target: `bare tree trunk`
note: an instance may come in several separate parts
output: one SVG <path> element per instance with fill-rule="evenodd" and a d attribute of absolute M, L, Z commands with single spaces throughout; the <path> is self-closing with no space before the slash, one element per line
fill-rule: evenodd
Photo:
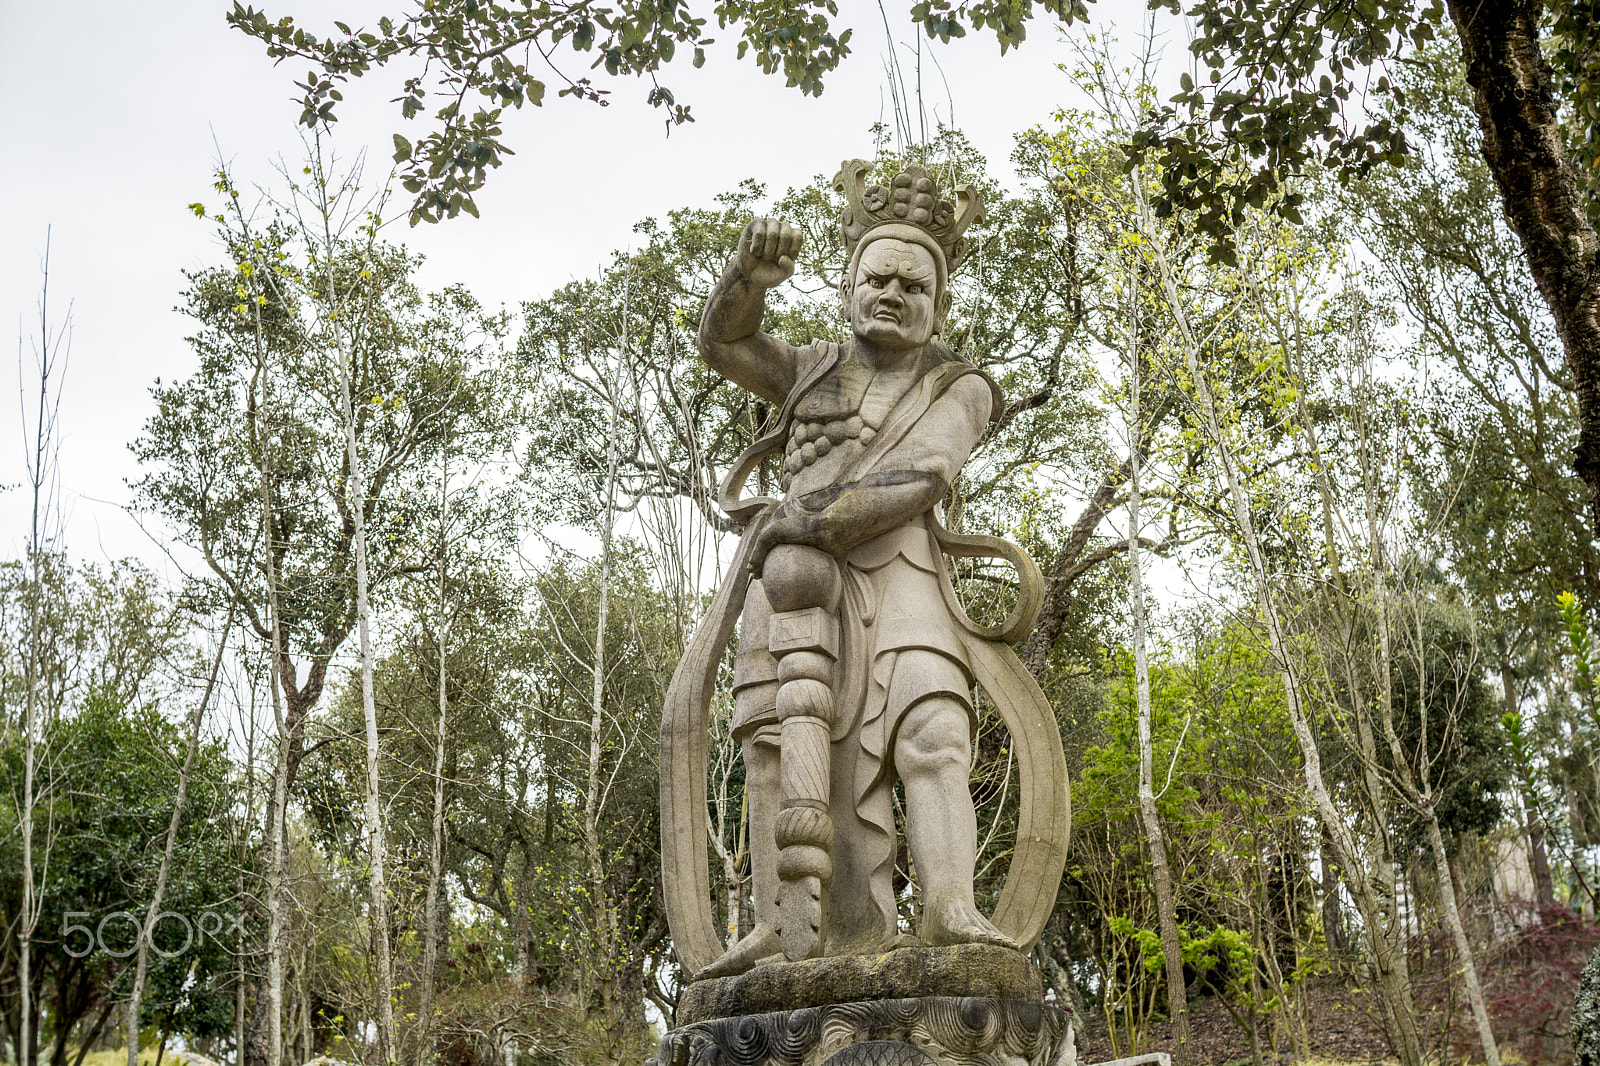
<path fill-rule="evenodd" d="M 532 867 L 531 858 L 524 848 L 523 867 L 513 896 L 515 920 L 511 923 L 514 937 L 513 960 L 510 975 L 510 985 L 519 993 L 525 989 L 531 974 L 531 954 L 529 944 L 531 919 L 530 900 L 532 889 Z"/>
<path fill-rule="evenodd" d="M 1500 1066 L 1501 1061 L 1490 1021 L 1471 946 L 1462 922 L 1454 886 L 1454 880 L 1446 854 L 1436 811 L 1431 807 L 1425 816 L 1430 846 L 1434 854 L 1443 910 L 1454 941 L 1467 995 L 1485 1059 L 1485 1066 Z"/>
<path fill-rule="evenodd" d="M 377 987 L 374 994 L 379 1060 L 386 1064 L 397 1057 L 394 1018 L 392 957 L 389 938 L 389 912 L 385 872 L 387 855 L 380 786 L 381 747 L 376 718 L 374 690 L 369 567 L 366 522 L 367 490 L 354 410 L 351 379 L 360 346 L 355 330 L 346 331 L 338 284 L 333 269 L 339 243 L 333 230 L 333 208 L 320 150 L 313 161 L 316 196 L 329 307 L 326 320 L 339 370 L 340 396 L 346 443 L 345 495 L 347 528 L 351 535 L 355 568 L 357 621 L 366 748 L 366 778 L 364 818 L 368 847 L 368 874 L 372 947 Z"/>
<path fill-rule="evenodd" d="M 1260 1019 L 1262 1003 L 1259 969 L 1252 960 L 1248 983 L 1250 1001 L 1248 1009 L 1249 1035 L 1253 1066 L 1264 1066 L 1260 1036 Z M 1261 945 L 1263 920 L 1269 905 L 1267 898 L 1269 893 L 1264 877 L 1258 879 L 1260 883 L 1259 897 L 1249 904 L 1251 945 Z"/>
<path fill-rule="evenodd" d="M 723 834 L 728 819 L 720 817 L 713 829 L 724 830 L 711 833 L 717 856 L 722 865 L 725 882 L 724 895 L 727 912 L 729 943 L 734 943 L 747 931 L 745 927 L 743 879 L 740 872 L 744 849 L 739 842 L 739 830 L 744 822 L 742 818 L 735 823 L 735 848 L 729 848 Z M 726 813 L 732 800 L 727 794 L 725 779 L 717 797 L 717 810 L 721 813 Z M 747 805 L 748 801 L 741 798 L 741 812 Z"/>
<path fill-rule="evenodd" d="M 18 957 L 20 1024 L 19 1066 L 33 1066 L 37 1058 L 33 1028 L 32 975 L 32 940 L 38 913 L 34 889 L 34 842 L 35 768 L 37 756 L 37 689 L 39 624 L 37 600 L 41 594 L 37 559 L 38 493 L 35 486 L 33 534 L 30 539 L 29 633 L 26 672 L 27 689 L 24 712 L 24 772 L 20 830 L 22 845 L 22 888 L 21 913 L 18 925 Z"/>
<path fill-rule="evenodd" d="M 269 354 L 261 318 L 259 292 L 252 292 L 251 303 L 257 359 L 256 368 L 258 400 L 253 391 L 246 415 L 251 426 L 257 455 L 263 553 L 271 646 L 268 652 L 269 690 L 277 738 L 274 760 L 273 788 L 267 812 L 268 864 L 266 894 L 268 917 L 267 946 L 267 1031 L 266 1066 L 282 1066 L 284 999 L 284 954 L 288 897 L 286 817 L 293 731 L 285 714 L 282 672 L 284 646 L 278 586 L 271 421 L 274 412 Z M 257 261 L 251 279 L 264 276 L 269 264 Z"/>
<path fill-rule="evenodd" d="M 249 828 L 254 822 L 256 737 L 256 690 L 252 675 L 247 674 L 250 697 L 249 711 L 242 723 L 245 744 L 244 761 L 245 782 L 242 814 L 232 822 L 236 832 L 234 884 L 235 899 L 242 903 L 247 898 L 245 874 L 249 852 Z M 234 1066 L 246 1066 L 246 1019 L 249 1003 L 246 984 L 246 935 L 241 926 L 234 948 L 235 962 L 235 1013 L 233 1026 Z"/>
<path fill-rule="evenodd" d="M 247 995 L 245 976 L 245 954 L 242 935 L 236 953 L 236 960 L 233 1031 L 234 1057 L 233 1066 L 245 1066 Z M 243 865 L 241 862 L 235 878 L 235 898 L 240 900 L 244 899 L 243 884 Z"/>
<path fill-rule="evenodd" d="M 430 863 L 424 910 L 423 955 L 419 1002 L 419 1063 L 428 1066 L 436 1059 L 433 1013 L 439 940 L 439 897 L 443 868 L 443 833 L 445 810 L 444 770 L 445 762 L 445 742 L 448 714 L 447 673 L 447 645 L 450 627 L 446 585 L 448 540 L 447 521 L 449 513 L 448 477 L 448 447 L 441 448 L 440 471 L 440 524 L 438 581 L 437 666 L 438 671 L 436 728 L 434 737 L 433 802 L 431 820 Z"/>
<path fill-rule="evenodd" d="M 606 474 L 601 505 L 601 539 L 600 582 L 593 654 L 587 773 L 585 785 L 583 835 L 598 972 L 599 989 L 608 1033 L 615 1048 L 620 1037 L 619 1012 L 615 1001 L 616 939 L 612 934 L 613 917 L 606 891 L 604 861 L 599 830 L 602 779 L 603 732 L 605 727 L 606 632 L 608 623 L 616 485 L 619 460 L 620 402 L 613 391 L 611 398 L 611 421 L 608 434 Z"/>
<path fill-rule="evenodd" d="M 1543 820 L 1529 797 L 1518 795 L 1529 845 L 1529 865 L 1535 888 L 1535 899 L 1541 905 L 1550 906 L 1555 903 L 1553 878 L 1546 846 Z"/>
<path fill-rule="evenodd" d="M 1322 912 L 1324 936 L 1329 955 L 1336 960 L 1342 959 L 1346 954 L 1347 936 L 1343 922 L 1338 861 L 1324 828 L 1321 841 L 1322 889 L 1323 893 Z"/>
<path fill-rule="evenodd" d="M 584 814 L 584 843 L 594 928 L 598 941 L 596 945 L 601 997 L 608 1027 L 613 1026 L 616 1006 L 614 1002 L 615 938 L 611 935 L 612 915 L 606 893 L 604 859 L 599 831 L 599 804 L 602 785 L 602 761 L 604 717 L 605 630 L 608 618 L 611 551 L 610 532 L 607 528 L 603 541 L 600 580 L 601 584 L 594 651 L 593 683 Z"/>
<path fill-rule="evenodd" d="M 1393 843 L 1388 833 L 1388 797 L 1378 771 L 1377 746 L 1365 684 L 1353 654 L 1338 654 L 1361 762 L 1361 787 L 1356 793 L 1367 809 L 1372 870 L 1368 880 L 1370 897 L 1378 909 L 1374 915 L 1358 904 L 1364 921 L 1378 921 L 1378 933 L 1388 941 L 1393 977 L 1380 981 L 1380 987 L 1394 991 L 1409 989 L 1408 963 L 1404 952 L 1392 949 L 1399 936 L 1396 884 L 1397 866 Z M 1338 648 L 1354 649 L 1361 643 L 1351 605 L 1352 598 L 1336 533 L 1336 496 L 1318 440 L 1317 425 L 1306 404 L 1308 386 L 1303 371 L 1305 329 L 1300 310 L 1300 293 L 1296 284 L 1290 309 L 1292 330 L 1286 330 L 1281 319 L 1260 300 L 1262 310 L 1274 318 L 1286 369 L 1294 386 L 1296 410 L 1310 447 L 1321 509 L 1323 542 L 1333 594 L 1325 598 L 1337 630 Z M 1382 1004 L 1393 1025 L 1398 1013 L 1413 1013 L 1408 990 L 1402 1001 L 1391 1001 L 1386 993 Z M 1336 882 L 1331 900 L 1332 915 L 1342 937 Z M 1322 849 L 1326 857 L 1339 849 L 1329 834 Z M 1334 853 L 1334 866 L 1341 862 Z"/>
<path fill-rule="evenodd" d="M 1192 1064 L 1186 987 L 1180 937 L 1175 914 L 1174 889 L 1153 786 L 1152 714 L 1146 641 L 1147 619 L 1140 548 L 1141 518 L 1140 454 L 1142 441 L 1140 399 L 1141 367 L 1137 317 L 1137 294 L 1138 264 L 1130 266 L 1128 284 L 1130 296 L 1128 364 L 1130 378 L 1129 439 L 1130 447 L 1128 527 L 1129 596 L 1133 628 L 1132 637 L 1137 700 L 1139 767 L 1139 806 L 1154 877 L 1160 935 L 1165 964 L 1168 1002 L 1174 1042 L 1173 1059 L 1180 1066 Z"/>
<path fill-rule="evenodd" d="M 229 615 L 221 635 L 202 696 L 188 723 L 185 758 L 179 772 L 174 804 L 154 885 L 136 946 L 137 955 L 133 982 L 125 1012 L 128 1066 L 137 1066 L 140 1007 L 148 970 L 148 960 L 155 925 L 161 910 L 190 778 L 198 750 L 201 726 L 215 688 L 233 620 L 233 603 L 230 602 Z"/>
<path fill-rule="evenodd" d="M 1532 275 L 1550 311 L 1565 354 L 1578 409 L 1579 434 L 1573 467 L 1590 489 L 1590 530 L 1600 529 L 1600 268 L 1600 236 L 1585 209 L 1585 180 L 1569 155 L 1566 129 L 1554 93 L 1555 78 L 1540 39 L 1546 4 L 1541 0 L 1504 0 L 1498 3 L 1448 0 L 1449 15 L 1455 24 L 1483 135 L 1482 152 L 1500 190 L 1507 220 L 1520 239 Z"/>
<path fill-rule="evenodd" d="M 267 823 L 270 838 L 267 895 L 268 914 L 267 973 L 267 1066 L 281 1066 L 283 1045 L 285 958 L 289 896 L 286 816 L 288 801 L 288 782 L 291 739 L 282 710 L 277 669 L 278 656 L 274 654 L 272 658 L 272 698 L 278 730 L 278 743 L 274 761 L 273 789 Z M 267 578 L 272 605 L 274 643 L 281 646 L 281 631 L 276 622 L 276 580 L 273 566 L 269 562 Z"/>
<path fill-rule="evenodd" d="M 19 1007 L 18 1066 L 34 1066 L 38 1057 L 36 1022 L 41 1006 L 33 999 L 33 942 L 42 904 L 35 885 L 36 849 L 34 819 L 38 798 L 39 733 L 43 726 L 39 697 L 44 581 L 41 561 L 54 532 L 47 530 L 54 514 L 59 438 L 57 431 L 64 366 L 57 365 L 70 355 L 70 306 L 65 324 L 52 334 L 49 317 L 50 231 L 47 227 L 39 305 L 39 340 L 34 351 L 36 384 L 34 423 L 26 438 L 25 458 L 31 497 L 28 561 L 24 712 L 22 725 L 23 775 L 19 830 L 21 841 L 21 911 L 17 918 Z M 19 393 L 22 378 L 19 337 Z M 26 400 L 21 400 L 26 428 Z"/>
<path fill-rule="evenodd" d="M 1528 844 L 1528 858 L 1531 877 L 1534 885 L 1536 902 L 1546 907 L 1554 904 L 1553 879 L 1544 838 L 1543 821 L 1535 805 L 1534 798 L 1526 794 L 1519 782 L 1516 794 L 1522 813 Z M 1506 714 L 1519 714 L 1520 703 L 1511 665 L 1506 661 L 1501 667 L 1502 693 Z"/>
<path fill-rule="evenodd" d="M 308 967 L 308 960 L 312 952 L 312 945 L 303 939 L 300 945 L 294 968 L 294 988 L 298 1009 L 295 1013 L 297 1020 L 293 1042 L 298 1051 L 297 1058 L 302 1065 L 311 1059 L 313 1043 L 311 1027 L 311 1002 L 306 986 L 306 974 Z"/>
<path fill-rule="evenodd" d="M 364 812 L 367 841 L 371 932 L 377 982 L 375 993 L 379 1060 L 387 1064 L 396 1057 L 393 1000 L 392 956 L 390 952 L 387 890 L 385 877 L 386 844 L 381 805 L 380 778 L 381 749 L 376 716 L 370 622 L 371 617 L 365 511 L 367 500 L 351 393 L 351 366 L 356 354 L 353 347 L 347 352 L 340 347 L 335 353 L 339 363 L 341 395 L 346 429 L 348 514 L 353 526 L 359 649 L 366 746 L 366 788 Z M 331 273 L 333 242 L 330 233 L 327 244 L 330 294 L 335 281 Z"/>

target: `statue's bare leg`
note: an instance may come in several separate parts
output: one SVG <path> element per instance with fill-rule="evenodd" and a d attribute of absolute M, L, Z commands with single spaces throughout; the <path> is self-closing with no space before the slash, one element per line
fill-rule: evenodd
<path fill-rule="evenodd" d="M 922 910 L 919 934 L 923 943 L 934 946 L 964 943 L 990 943 L 1017 949 L 1018 945 L 989 922 L 976 908 L 972 888 L 977 846 L 976 819 L 968 784 L 970 768 L 970 723 L 967 709 L 953 698 L 934 695 L 908 710 L 895 742 L 895 767 L 904 784 L 907 839 L 921 888 Z"/>
<path fill-rule="evenodd" d="M 776 917 L 778 887 L 777 866 L 778 850 L 774 833 L 779 791 L 779 753 L 773 738 L 758 734 L 746 738 L 742 745 L 745 766 L 752 897 L 755 924 L 751 931 L 730 946 L 717 960 L 694 975 L 693 979 L 733 976 L 747 972 L 757 963 L 780 954 Z"/>

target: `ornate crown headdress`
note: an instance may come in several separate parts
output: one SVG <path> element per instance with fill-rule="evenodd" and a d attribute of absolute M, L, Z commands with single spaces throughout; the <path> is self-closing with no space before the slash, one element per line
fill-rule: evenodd
<path fill-rule="evenodd" d="M 965 257 L 967 243 L 963 235 L 967 227 L 985 217 L 980 193 L 967 183 L 955 188 L 956 204 L 940 198 L 936 182 L 919 166 L 910 166 L 885 185 L 862 186 L 873 165 L 861 159 L 845 160 L 834 180 L 834 188 L 845 196 L 847 202 L 839 220 L 847 256 L 854 265 L 858 246 L 871 231 L 888 225 L 910 225 L 924 232 L 943 255 L 944 281 Z"/>

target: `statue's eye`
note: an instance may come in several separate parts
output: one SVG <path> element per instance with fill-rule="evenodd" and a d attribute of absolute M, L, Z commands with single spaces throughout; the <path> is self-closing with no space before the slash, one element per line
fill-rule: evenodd
<path fill-rule="evenodd" d="M 920 294 L 923 290 L 923 286 L 918 283 L 912 283 L 906 287 L 907 294 Z"/>
<path fill-rule="evenodd" d="M 884 287 L 885 281 L 881 278 L 873 277 L 869 279 L 870 285 L 874 288 L 880 289 Z"/>

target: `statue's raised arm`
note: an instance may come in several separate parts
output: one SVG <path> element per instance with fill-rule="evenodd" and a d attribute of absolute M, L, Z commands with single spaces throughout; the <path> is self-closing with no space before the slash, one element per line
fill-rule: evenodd
<path fill-rule="evenodd" d="M 744 228 L 737 251 L 709 298 L 698 335 L 699 350 L 709 366 L 737 384 L 775 404 L 781 404 L 795 384 L 797 372 L 797 349 L 759 330 L 767 292 L 792 276 L 803 238 L 801 231 L 788 223 L 758 217 Z"/>

